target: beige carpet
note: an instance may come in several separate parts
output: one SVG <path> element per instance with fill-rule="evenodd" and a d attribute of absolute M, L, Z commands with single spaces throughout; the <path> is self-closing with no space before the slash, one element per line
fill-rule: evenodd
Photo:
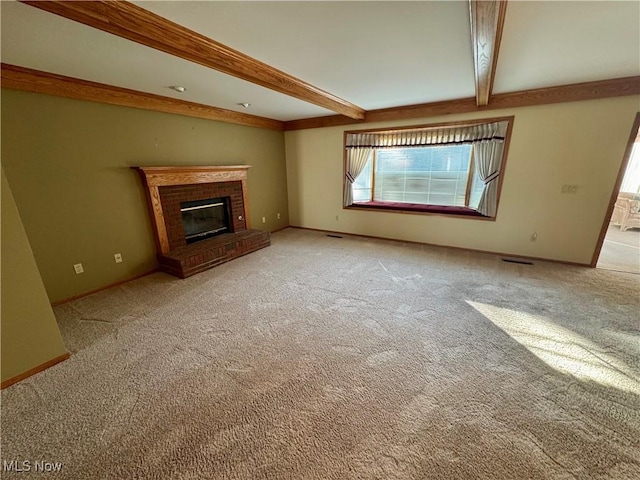
<path fill-rule="evenodd" d="M 272 246 L 183 281 L 159 273 L 54 309 L 72 358 L 2 392 L 2 460 L 30 460 L 32 472 L 3 472 L 2 478 L 134 479 L 640 479 L 640 282 L 635 275 L 537 262 L 533 266 L 505 263 L 499 257 L 354 237 L 332 238 L 318 232 L 289 229 L 273 235 Z M 33 473 L 34 461 L 62 462 L 60 473 Z"/>

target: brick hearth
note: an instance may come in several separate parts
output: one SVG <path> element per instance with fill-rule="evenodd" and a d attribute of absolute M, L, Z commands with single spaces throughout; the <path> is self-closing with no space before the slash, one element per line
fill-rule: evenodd
<path fill-rule="evenodd" d="M 255 230 L 246 230 L 238 233 L 223 234 L 203 241 L 183 246 L 173 250 L 168 255 L 158 255 L 161 270 L 181 278 L 185 278 L 270 245 L 270 232 Z"/>

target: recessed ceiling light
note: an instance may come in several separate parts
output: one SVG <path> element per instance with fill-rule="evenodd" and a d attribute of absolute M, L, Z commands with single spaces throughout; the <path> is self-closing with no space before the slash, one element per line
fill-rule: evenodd
<path fill-rule="evenodd" d="M 248 103 L 245 102 L 241 103 L 236 104 L 245 108 L 248 108 L 252 105 L 249 103 Z"/>
<path fill-rule="evenodd" d="M 186 91 L 186 88 L 182 86 L 170 86 L 169 88 L 177 92 L 182 93 Z"/>

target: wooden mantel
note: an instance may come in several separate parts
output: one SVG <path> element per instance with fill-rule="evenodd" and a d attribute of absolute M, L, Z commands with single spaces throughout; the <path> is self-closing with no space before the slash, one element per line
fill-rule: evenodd
<path fill-rule="evenodd" d="M 138 172 L 147 190 L 149 204 L 156 233 L 156 240 L 158 252 L 162 254 L 168 254 L 170 249 L 164 215 L 160 198 L 159 188 L 163 186 L 240 181 L 242 185 L 242 194 L 244 205 L 244 218 L 246 229 L 250 229 L 249 220 L 247 189 L 246 182 L 249 165 L 236 165 L 232 166 L 197 166 L 175 167 L 131 167 Z"/>

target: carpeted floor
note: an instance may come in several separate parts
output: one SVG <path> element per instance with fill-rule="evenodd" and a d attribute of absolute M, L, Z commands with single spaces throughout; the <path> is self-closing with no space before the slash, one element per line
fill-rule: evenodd
<path fill-rule="evenodd" d="M 2 478 L 136 479 L 640 479 L 640 278 L 636 275 L 538 262 L 531 266 L 503 262 L 499 257 L 432 247 L 353 237 L 333 238 L 319 232 L 289 229 L 274 234 L 272 246 L 183 281 L 159 273 L 54 309 L 72 357 L 67 361 L 2 391 L 2 460 L 30 460 L 31 472 L 3 472 Z M 34 473 L 34 461 L 62 462 L 60 473 Z"/>

